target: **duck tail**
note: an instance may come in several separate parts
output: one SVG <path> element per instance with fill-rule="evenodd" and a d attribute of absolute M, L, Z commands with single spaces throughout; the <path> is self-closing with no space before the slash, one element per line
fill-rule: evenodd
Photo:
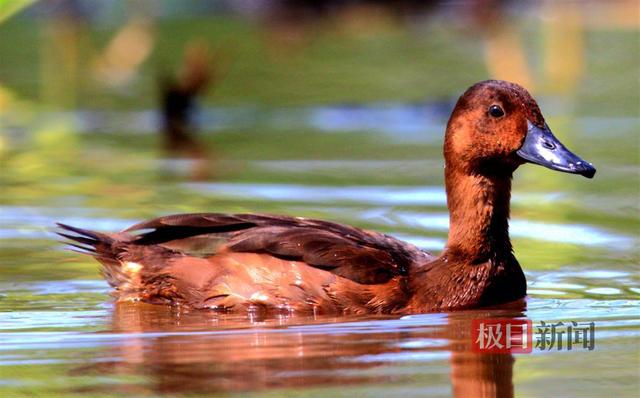
<path fill-rule="evenodd" d="M 57 231 L 56 234 L 73 242 L 64 242 L 73 248 L 70 250 L 94 256 L 98 254 L 100 249 L 105 245 L 109 246 L 113 244 L 114 239 L 105 234 L 85 229 L 83 229 L 60 223 L 56 223 L 57 226 L 65 232 Z M 73 233 L 73 235 L 68 233 L 69 232 Z"/>
<path fill-rule="evenodd" d="M 101 272 L 109 284 L 114 288 L 119 290 L 127 286 L 131 286 L 131 276 L 123 266 L 124 262 L 122 260 L 127 250 L 127 242 L 118 239 L 111 235 L 72 226 L 60 223 L 56 225 L 62 230 L 55 232 L 60 236 L 68 240 L 66 243 L 71 251 L 92 256 L 102 264 Z"/>

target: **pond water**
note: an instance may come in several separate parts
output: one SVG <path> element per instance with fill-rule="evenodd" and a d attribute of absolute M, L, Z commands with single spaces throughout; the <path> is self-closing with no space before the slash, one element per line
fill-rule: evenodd
<path fill-rule="evenodd" d="M 132 67 L 123 83 L 100 82 L 95 67 L 126 20 L 87 20 L 71 28 L 71 22 L 17 17 L 0 25 L 0 376 L 1 397 L 209 395 L 224 397 L 439 397 L 640 396 L 640 134 L 637 39 L 637 4 L 614 11 L 595 7 L 625 2 L 592 2 L 575 18 L 580 2 L 543 2 L 526 13 L 516 7 L 492 29 L 483 29 L 485 19 L 469 19 L 469 9 L 446 11 L 400 29 L 383 18 L 355 35 L 346 28 L 300 29 L 312 35 L 290 45 L 267 27 L 220 14 L 171 18 L 170 10 L 148 24 L 149 58 Z M 484 309 L 451 313 L 397 316 L 281 317 L 232 316 L 136 303 L 113 304 L 95 260 L 66 250 L 52 231 L 56 222 L 112 232 L 147 218 L 182 212 L 278 213 L 326 219 L 392 234 L 436 254 L 444 247 L 449 226 L 443 186 L 442 141 L 445 123 L 457 96 L 471 83 L 504 73 L 503 52 L 525 59 L 513 79 L 529 81 L 555 136 L 598 169 L 593 181 L 527 164 L 517 171 L 513 184 L 511 232 L 515 253 L 525 272 L 529 294 L 525 309 Z M 194 37 L 206 38 L 213 49 L 229 47 L 234 58 L 225 80 L 204 98 L 198 116 L 203 157 L 195 159 L 163 159 L 155 114 L 158 70 L 174 70 L 185 45 Z M 531 320 L 536 340 L 537 326 L 561 323 L 554 347 L 521 354 L 476 354 L 472 332 L 474 322 L 493 319 Z M 593 348 L 557 346 L 572 324 L 594 326 Z"/>
<path fill-rule="evenodd" d="M 480 390 L 487 396 L 537 396 L 563 394 L 570 396 L 631 396 L 638 394 L 640 283 L 638 272 L 638 167 L 633 148 L 623 143 L 637 139 L 638 118 L 611 119 L 617 130 L 603 137 L 588 119 L 548 121 L 567 144 L 599 168 L 594 180 L 524 165 L 515 176 L 511 230 L 516 253 L 528 277 L 529 293 L 526 310 L 501 309 L 401 316 L 283 317 L 273 319 L 215 314 L 134 303 L 113 304 L 108 297 L 109 290 L 93 260 L 65 250 L 52 233 L 55 221 L 108 231 L 121 229 L 142 218 L 168 213 L 192 211 L 288 213 L 330 219 L 391 233 L 435 253 L 443 248 L 448 224 L 442 180 L 441 138 L 414 140 L 411 127 L 395 135 L 310 129 L 303 140 L 295 129 L 275 129 L 270 121 L 267 133 L 254 130 L 226 129 L 201 137 L 216 155 L 207 165 L 212 174 L 207 178 L 193 180 L 190 160 L 173 161 L 157 158 L 155 136 L 141 133 L 115 134 L 96 129 L 78 136 L 61 129 L 39 132 L 41 139 L 16 144 L 7 160 L 0 230 L 0 388 L 5 396 L 29 394 L 100 396 L 122 393 L 140 395 L 163 393 L 197 394 L 217 392 L 222 396 L 356 396 L 360 397 L 477 395 Z M 479 354 L 472 352 L 472 320 L 498 318 L 552 322 L 594 323 L 594 349 L 534 349 L 531 354 Z M 308 110 L 284 109 L 279 112 L 305 127 L 316 113 Z M 257 150 L 268 141 L 294 146 L 297 156 L 288 148 Z M 55 115 L 59 123 L 75 124 L 80 116 Z M 243 139 L 250 149 L 244 154 L 234 153 Z M 349 148 L 331 148 L 336 141 L 348 143 Z M 424 130 L 439 129 L 440 120 Z M 273 110 L 261 120 L 273 120 Z"/>

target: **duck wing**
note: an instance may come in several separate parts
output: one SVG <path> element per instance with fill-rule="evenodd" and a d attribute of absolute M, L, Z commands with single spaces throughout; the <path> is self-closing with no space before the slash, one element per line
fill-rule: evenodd
<path fill-rule="evenodd" d="M 376 284 L 385 283 L 397 276 L 406 276 L 412 264 L 421 264 L 433 259 L 431 255 L 410 244 L 381 233 L 374 232 L 332 222 L 313 219 L 275 215 L 198 213 L 165 216 L 143 222 L 129 228 L 123 232 L 141 231 L 130 243 L 138 245 L 159 245 L 191 255 L 206 257 L 223 252 L 260 253 L 287 260 L 303 262 L 312 267 L 319 268 L 361 284 Z"/>

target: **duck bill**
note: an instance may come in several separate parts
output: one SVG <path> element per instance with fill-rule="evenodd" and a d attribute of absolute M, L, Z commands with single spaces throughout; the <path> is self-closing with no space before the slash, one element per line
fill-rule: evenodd
<path fill-rule="evenodd" d="M 536 126 L 528 121 L 528 130 L 523 145 L 516 153 L 522 158 L 529 162 L 544 166 L 550 169 L 574 174 L 578 174 L 591 179 L 595 174 L 596 170 L 591 163 L 587 162 L 566 148 L 553 134 L 547 125 L 542 128 Z"/>

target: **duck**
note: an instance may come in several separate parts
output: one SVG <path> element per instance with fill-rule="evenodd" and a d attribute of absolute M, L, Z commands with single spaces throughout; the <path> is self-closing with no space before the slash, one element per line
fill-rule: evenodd
<path fill-rule="evenodd" d="M 70 249 L 93 256 L 102 266 L 101 270 L 117 301 L 137 301 L 227 313 L 258 312 L 285 314 L 406 314 L 453 311 L 501 305 L 524 300 L 527 287 L 524 273 L 514 254 L 509 235 L 510 196 L 513 173 L 523 164 L 532 163 L 554 170 L 592 178 L 596 171 L 593 165 L 567 149 L 553 134 L 532 95 L 518 84 L 499 80 L 487 80 L 471 85 L 458 100 L 446 126 L 443 152 L 445 164 L 444 173 L 450 224 L 446 246 L 438 256 L 386 234 L 329 221 L 280 215 L 202 213 L 169 215 L 141 222 L 117 233 L 104 233 L 58 223 L 58 232 L 71 245 Z"/>

